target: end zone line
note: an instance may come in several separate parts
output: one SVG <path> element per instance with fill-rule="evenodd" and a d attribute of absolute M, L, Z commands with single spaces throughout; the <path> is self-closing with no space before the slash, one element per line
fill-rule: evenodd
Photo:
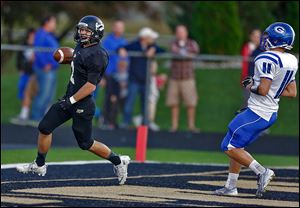
<path fill-rule="evenodd" d="M 47 162 L 47 165 L 76 165 L 95 164 L 108 164 L 112 163 L 106 160 L 90 160 L 88 161 L 74 161 L 54 162 Z M 144 162 L 146 164 L 165 164 L 184 165 L 196 165 L 215 166 L 228 167 L 228 164 L 214 163 L 193 163 L 173 162 L 168 162 L 154 161 L 148 160 Z M 15 168 L 18 166 L 27 164 L 29 163 L 16 163 L 12 164 L 1 164 L 1 169 L 4 169 Z M 271 168 L 291 169 L 299 169 L 299 166 L 267 166 Z M 142 163 L 134 160 L 132 160 L 131 163 L 142 164 L 144 164 Z"/>

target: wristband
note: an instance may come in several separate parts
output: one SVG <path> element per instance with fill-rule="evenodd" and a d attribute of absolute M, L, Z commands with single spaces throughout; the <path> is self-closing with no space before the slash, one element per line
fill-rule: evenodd
<path fill-rule="evenodd" d="M 251 92 L 256 94 L 259 95 L 260 95 L 258 91 L 258 87 L 260 86 L 251 86 L 250 90 Z"/>
<path fill-rule="evenodd" d="M 77 102 L 74 98 L 73 96 L 69 98 L 71 99 L 70 100 L 71 104 L 73 104 Z"/>

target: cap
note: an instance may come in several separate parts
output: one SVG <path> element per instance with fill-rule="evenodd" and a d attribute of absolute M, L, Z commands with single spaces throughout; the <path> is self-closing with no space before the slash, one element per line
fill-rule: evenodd
<path fill-rule="evenodd" d="M 153 31 L 152 29 L 148 27 L 146 27 L 142 28 L 139 32 L 139 37 L 150 37 L 154 39 L 158 38 L 158 36 L 159 36 L 157 32 Z"/>

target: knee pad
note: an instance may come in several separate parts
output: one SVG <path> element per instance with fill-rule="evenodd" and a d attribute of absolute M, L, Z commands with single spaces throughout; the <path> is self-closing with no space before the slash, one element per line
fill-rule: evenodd
<path fill-rule="evenodd" d="M 94 140 L 90 139 L 90 140 L 82 142 L 79 142 L 78 140 L 78 146 L 83 150 L 89 150 L 92 146 L 94 142 Z"/>
<path fill-rule="evenodd" d="M 38 130 L 43 134 L 48 135 L 52 133 L 51 129 L 50 131 L 49 129 L 45 121 L 44 123 L 43 120 L 39 123 L 38 128 Z"/>

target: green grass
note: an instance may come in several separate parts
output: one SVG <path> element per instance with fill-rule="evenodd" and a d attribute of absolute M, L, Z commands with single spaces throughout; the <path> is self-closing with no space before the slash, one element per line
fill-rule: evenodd
<path fill-rule="evenodd" d="M 240 70 L 227 69 L 229 70 L 196 70 L 196 74 L 197 88 L 199 96 L 199 100 L 196 112 L 196 126 L 200 128 L 204 132 L 214 132 L 225 133 L 227 130 L 227 126 L 234 116 L 234 112 L 241 107 L 242 99 L 242 91 L 239 85 Z M 1 74 L 1 123 L 7 123 L 11 117 L 15 116 L 19 113 L 21 104 L 17 97 L 17 92 L 18 74 L 10 62 L 11 67 L 9 71 L 7 68 Z M 299 99 L 291 99 L 282 97 L 280 103 L 279 114 L 278 119 L 275 124 L 271 127 L 271 135 L 284 135 L 299 136 Z M 169 129 L 171 125 L 170 110 L 165 104 L 166 98 L 166 88 L 161 91 L 157 108 L 156 121 L 162 129 Z M 56 98 L 62 97 L 65 92 L 66 87 L 70 74 L 70 70 L 68 65 L 61 65 L 58 71 L 58 85 Z M 181 105 L 179 125 L 179 130 L 187 130 L 186 109 Z M 103 107 L 104 89 L 100 89 L 96 102 L 98 106 Z M 137 99 L 134 111 L 137 115 L 140 111 L 139 99 Z M 168 73 L 168 69 L 159 68 L 159 73 Z M 300 77 L 297 73 L 296 81 Z M 122 118 L 120 114 L 119 120 Z"/>
<path fill-rule="evenodd" d="M 198 151 L 177 150 L 161 149 L 147 149 L 147 160 L 165 162 L 172 162 L 195 163 L 213 163 L 228 164 L 228 157 L 224 153 L 220 152 Z M 80 160 L 102 160 L 99 157 L 87 151 L 84 151 L 78 148 L 54 148 L 49 151 L 47 158 L 47 162 L 73 161 Z M 6 164 L 19 163 L 30 162 L 34 160 L 36 156 L 36 149 L 23 149 L 21 150 L 1 150 L 1 164 Z M 257 161 L 264 165 L 269 166 L 299 166 L 299 157 L 293 156 L 277 156 L 271 155 L 253 154 Z M 111 149 L 117 153 L 125 155 L 129 155 L 135 161 L 135 148 L 118 148 L 116 147 Z"/>

